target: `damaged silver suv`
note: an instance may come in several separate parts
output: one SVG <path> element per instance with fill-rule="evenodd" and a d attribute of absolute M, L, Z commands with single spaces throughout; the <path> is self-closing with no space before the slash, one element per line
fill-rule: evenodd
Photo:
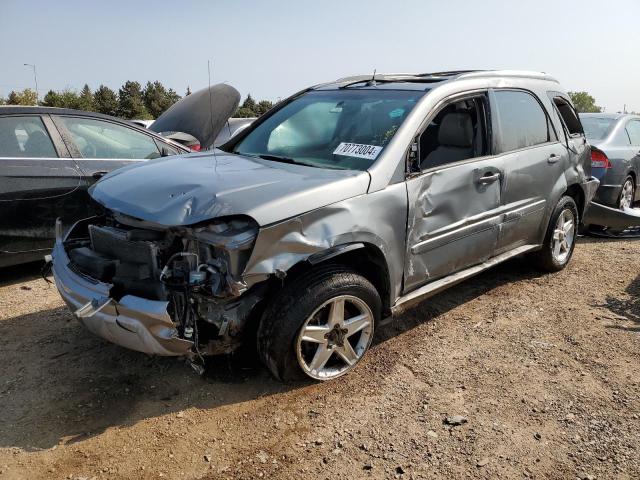
<path fill-rule="evenodd" d="M 197 367 L 206 355 L 231 352 L 242 343 L 255 338 L 261 360 L 277 378 L 329 380 L 351 371 L 369 348 L 379 321 L 441 290 L 518 254 L 530 254 L 540 267 L 553 272 L 564 268 L 572 256 L 579 222 L 599 183 L 590 176 L 591 155 L 583 135 L 568 135 L 566 114 L 575 114 L 572 108 L 559 112 L 554 98 L 571 103 L 556 80 L 544 74 L 496 70 L 347 78 L 309 88 L 288 98 L 216 151 L 162 159 L 121 169 L 104 177 L 90 192 L 106 213 L 79 222 L 63 237 L 61 227 L 53 255 L 53 271 L 59 292 L 81 323 L 94 333 L 121 346 L 151 354 L 188 356 Z"/>

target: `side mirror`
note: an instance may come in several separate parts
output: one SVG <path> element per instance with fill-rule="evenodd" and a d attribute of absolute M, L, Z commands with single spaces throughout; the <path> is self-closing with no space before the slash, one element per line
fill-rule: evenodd
<path fill-rule="evenodd" d="M 161 156 L 164 157 L 172 155 L 167 147 L 162 147 L 161 150 Z"/>

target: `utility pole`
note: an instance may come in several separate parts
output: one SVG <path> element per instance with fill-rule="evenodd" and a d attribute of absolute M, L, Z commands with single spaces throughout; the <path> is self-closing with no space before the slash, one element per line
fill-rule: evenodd
<path fill-rule="evenodd" d="M 36 105 L 38 105 L 38 88 L 37 77 L 36 66 L 35 64 L 31 64 L 25 63 L 24 66 L 28 66 L 32 67 L 34 76 L 35 87 L 36 97 Z"/>

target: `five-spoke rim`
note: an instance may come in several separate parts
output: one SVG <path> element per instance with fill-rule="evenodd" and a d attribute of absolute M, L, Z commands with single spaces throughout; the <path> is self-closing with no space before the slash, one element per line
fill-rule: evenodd
<path fill-rule="evenodd" d="M 621 196 L 620 201 L 620 208 L 622 209 L 627 208 L 631 208 L 633 202 L 633 198 L 634 190 L 633 183 L 631 179 L 627 179 L 624 184 L 622 188 Z"/>
<path fill-rule="evenodd" d="M 556 261 L 561 264 L 568 260 L 575 237 L 575 217 L 573 213 L 570 209 L 564 209 L 559 215 L 553 234 L 553 255 Z"/>
<path fill-rule="evenodd" d="M 296 344 L 296 353 L 300 367 L 311 377 L 318 380 L 328 380 L 343 375 L 355 366 L 367 350 L 372 340 L 374 327 L 374 318 L 371 309 L 364 301 L 357 297 L 349 295 L 339 295 L 325 302 L 312 313 L 304 322 L 299 332 Z"/>

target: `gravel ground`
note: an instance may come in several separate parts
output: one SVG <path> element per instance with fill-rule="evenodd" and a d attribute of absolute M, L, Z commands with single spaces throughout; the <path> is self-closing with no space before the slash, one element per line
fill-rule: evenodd
<path fill-rule="evenodd" d="M 434 297 L 380 330 L 377 344 L 354 372 L 331 384 L 280 385 L 249 357 L 217 358 L 205 377 L 198 377 L 186 364 L 175 359 L 152 358 L 111 345 L 82 330 L 63 306 L 55 289 L 37 277 L 36 267 L 0 271 L 0 479 L 73 479 L 362 478 L 640 478 L 640 241 L 581 239 L 569 268 L 559 274 L 541 275 L 521 260 L 511 261 Z"/>

